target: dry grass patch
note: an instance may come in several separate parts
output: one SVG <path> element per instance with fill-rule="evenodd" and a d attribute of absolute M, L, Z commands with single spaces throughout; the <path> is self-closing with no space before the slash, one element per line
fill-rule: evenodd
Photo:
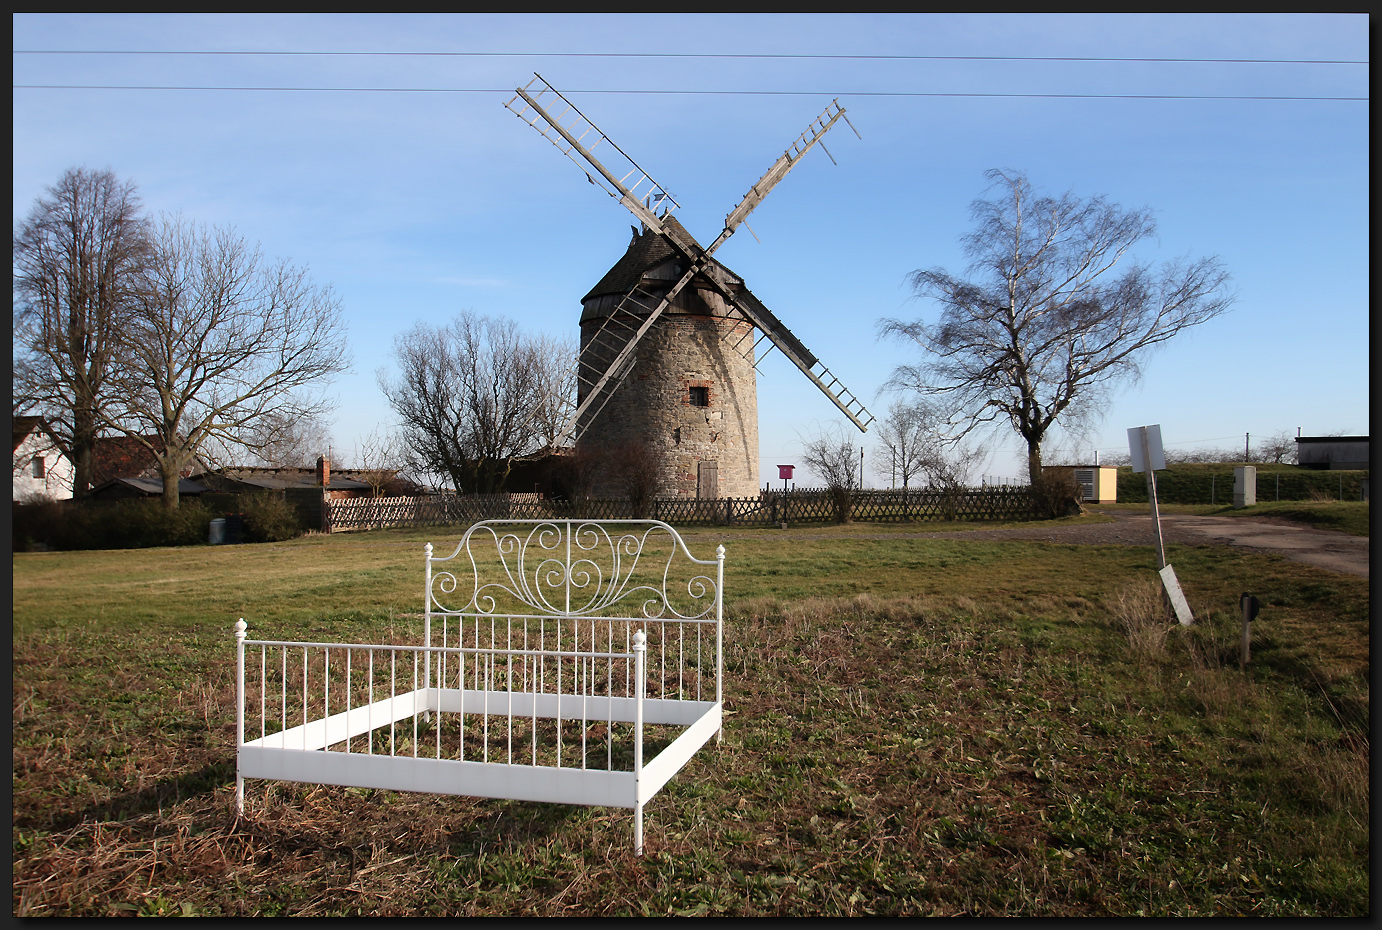
<path fill-rule="evenodd" d="M 303 563 L 278 569 L 279 554 L 251 550 L 195 568 L 180 549 L 150 560 L 84 553 L 82 587 L 35 556 L 15 557 L 13 905 L 16 915 L 670 915 L 1353 915 L 1369 913 L 1367 583 L 1263 556 L 1206 547 L 1172 551 L 1200 625 L 1156 627 L 1149 550 L 842 537 L 803 541 L 804 553 L 746 533 L 727 537 L 735 567 L 725 639 L 727 702 L 725 741 L 702 750 L 649 806 L 645 858 L 631 856 L 629 812 L 251 781 L 246 817 L 233 815 L 233 614 L 205 607 L 197 590 L 241 591 L 254 634 L 312 633 L 348 641 L 409 640 L 417 631 L 415 579 L 391 579 L 418 564 L 416 539 L 308 540 L 282 550 Z M 1247 589 L 1264 599 L 1250 668 L 1237 668 L 1237 595 Z M 150 605 L 132 600 L 145 578 L 188 577 Z"/>

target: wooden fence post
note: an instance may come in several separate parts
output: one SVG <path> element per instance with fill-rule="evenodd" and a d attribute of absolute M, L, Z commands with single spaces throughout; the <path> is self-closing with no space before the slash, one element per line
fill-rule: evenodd
<path fill-rule="evenodd" d="M 1260 610 L 1260 603 L 1258 599 L 1244 591 L 1240 598 L 1240 605 L 1243 617 L 1242 638 L 1240 656 L 1240 667 L 1245 670 L 1250 660 L 1251 621 L 1256 617 Z"/>

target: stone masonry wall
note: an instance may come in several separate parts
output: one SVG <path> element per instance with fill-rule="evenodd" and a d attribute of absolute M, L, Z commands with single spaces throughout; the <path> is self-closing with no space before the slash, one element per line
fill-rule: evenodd
<path fill-rule="evenodd" d="M 636 364 L 580 440 L 581 445 L 611 448 L 646 441 L 662 456 L 664 480 L 659 496 L 697 497 L 700 462 L 717 462 L 718 488 L 715 497 L 756 497 L 759 493 L 756 383 L 754 366 L 734 346 L 744 337 L 752 338 L 750 324 L 732 317 L 669 312 L 657 321 L 638 347 Z M 620 496 L 609 481 L 596 481 L 595 497 Z M 706 389 L 708 406 L 692 406 L 692 387 Z M 582 347 L 595 331 L 597 321 L 582 325 Z"/>

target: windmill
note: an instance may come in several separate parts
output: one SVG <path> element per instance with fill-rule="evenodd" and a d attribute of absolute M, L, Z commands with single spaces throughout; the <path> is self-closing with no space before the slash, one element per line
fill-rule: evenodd
<path fill-rule="evenodd" d="M 684 497 L 756 496 L 758 490 L 756 368 L 768 351 L 777 348 L 863 432 L 873 420 L 871 413 L 745 285 L 743 279 L 712 258 L 715 252 L 810 149 L 845 115 L 834 100 L 751 188 L 726 217 L 723 229 L 709 247 L 702 247 L 670 213 L 679 203 L 539 74 L 504 105 L 539 132 L 582 169 L 588 180 L 616 198 L 641 222 L 625 254 L 584 299 L 576 406 L 558 446 L 571 442 L 617 446 L 631 439 L 654 445 L 671 472 L 666 488 Z"/>

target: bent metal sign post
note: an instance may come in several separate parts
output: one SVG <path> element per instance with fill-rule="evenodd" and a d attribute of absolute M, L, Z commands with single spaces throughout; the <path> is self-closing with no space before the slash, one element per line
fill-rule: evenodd
<path fill-rule="evenodd" d="M 1187 626 L 1194 623 L 1193 615 L 1176 578 L 1173 567 L 1166 560 L 1160 521 L 1155 478 L 1155 471 L 1166 468 L 1160 428 L 1159 424 L 1128 429 L 1129 446 L 1133 473 L 1146 473 L 1151 515 L 1159 568 L 1158 572 L 1171 605 L 1179 622 Z"/>

